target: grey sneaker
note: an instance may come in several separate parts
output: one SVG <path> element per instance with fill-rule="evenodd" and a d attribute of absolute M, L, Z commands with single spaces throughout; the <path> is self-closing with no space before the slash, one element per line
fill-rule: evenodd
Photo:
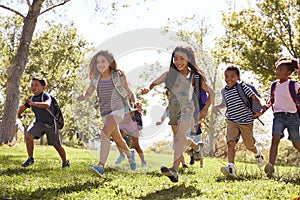
<path fill-rule="evenodd" d="M 129 162 L 131 170 L 135 170 L 136 168 L 135 154 L 135 150 L 133 149 L 130 150 L 131 156 L 131 158 L 129 158 Z"/>
<path fill-rule="evenodd" d="M 264 170 L 268 177 L 272 177 L 274 173 L 274 168 L 272 164 L 270 163 L 269 163 L 265 166 Z"/>
<path fill-rule="evenodd" d="M 148 165 L 146 161 L 145 161 L 141 163 L 141 167 L 147 167 Z"/>
<path fill-rule="evenodd" d="M 264 159 L 262 155 L 258 155 L 254 157 L 256 158 L 255 159 L 258 165 L 258 167 L 262 167 L 264 164 Z"/>
<path fill-rule="evenodd" d="M 70 161 L 68 160 L 64 163 L 62 163 L 62 168 L 69 168 L 71 165 Z"/>
<path fill-rule="evenodd" d="M 199 161 L 202 157 L 203 159 L 203 148 L 204 144 L 201 142 L 198 143 L 199 149 L 197 152 L 195 149 L 194 154 L 194 161 Z"/>
<path fill-rule="evenodd" d="M 225 176 L 230 177 L 235 177 L 234 168 L 233 168 L 229 166 L 222 166 L 221 169 L 221 171 Z"/>
<path fill-rule="evenodd" d="M 173 168 L 168 168 L 164 166 L 161 167 L 161 173 L 162 171 L 163 175 L 167 176 L 172 182 L 178 182 L 178 172 Z"/>
<path fill-rule="evenodd" d="M 125 158 L 126 157 L 121 155 L 116 159 L 115 164 L 120 164 Z"/>

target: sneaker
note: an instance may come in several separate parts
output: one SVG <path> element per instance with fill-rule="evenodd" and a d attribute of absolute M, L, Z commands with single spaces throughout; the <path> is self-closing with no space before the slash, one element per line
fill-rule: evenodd
<path fill-rule="evenodd" d="M 125 158 L 126 157 L 121 155 L 116 159 L 115 164 L 120 164 Z"/>
<path fill-rule="evenodd" d="M 145 161 L 141 163 L 141 167 L 147 167 L 148 165 L 146 161 Z"/>
<path fill-rule="evenodd" d="M 225 176 L 230 177 L 235 177 L 234 170 L 235 169 L 229 166 L 222 166 L 221 169 L 221 171 Z"/>
<path fill-rule="evenodd" d="M 104 173 L 104 168 L 100 165 L 96 165 L 98 166 L 92 166 L 90 170 L 90 171 L 96 175 L 96 176 L 100 177 L 104 177 L 105 176 Z"/>
<path fill-rule="evenodd" d="M 272 177 L 274 173 L 274 168 L 272 164 L 270 163 L 269 163 L 265 166 L 264 170 L 268 177 Z"/>
<path fill-rule="evenodd" d="M 23 167 L 27 167 L 33 164 L 34 164 L 34 158 L 29 158 L 24 162 L 22 164 Z"/>
<path fill-rule="evenodd" d="M 62 163 L 62 168 L 64 168 L 68 167 L 69 168 L 71 164 L 69 160 L 68 160 L 64 163 Z"/>
<path fill-rule="evenodd" d="M 203 148 L 204 144 L 201 142 L 198 143 L 199 149 L 198 151 L 194 151 L 194 159 L 195 161 L 199 161 L 202 157 L 203 159 Z"/>
<path fill-rule="evenodd" d="M 164 166 L 161 167 L 161 173 L 162 171 L 163 175 L 167 176 L 172 182 L 178 182 L 178 172 L 173 168 L 168 168 Z"/>
<path fill-rule="evenodd" d="M 189 164 L 192 165 L 195 163 L 194 158 L 194 156 L 192 154 L 190 157 L 190 160 Z"/>
<path fill-rule="evenodd" d="M 136 168 L 135 154 L 135 150 L 133 149 L 130 150 L 131 156 L 131 158 L 129 158 L 129 162 L 131 170 L 135 170 Z"/>
<path fill-rule="evenodd" d="M 184 168 L 188 168 L 188 165 L 185 163 L 183 163 L 182 166 Z"/>
<path fill-rule="evenodd" d="M 255 156 L 255 159 L 259 167 L 262 167 L 264 164 L 264 159 L 262 155 L 259 155 Z"/>

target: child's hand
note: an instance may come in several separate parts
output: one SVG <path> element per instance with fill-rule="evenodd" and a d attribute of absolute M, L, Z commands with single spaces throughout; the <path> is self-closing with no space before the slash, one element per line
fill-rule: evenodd
<path fill-rule="evenodd" d="M 255 119 L 259 117 L 263 114 L 263 111 L 259 112 L 254 113 L 253 118 Z"/>
<path fill-rule="evenodd" d="M 213 106 L 213 111 L 217 116 L 222 115 L 221 111 L 219 107 L 220 106 Z"/>
<path fill-rule="evenodd" d="M 143 95 L 147 94 L 150 90 L 146 88 L 142 88 L 144 89 L 141 89 L 141 94 Z"/>
<path fill-rule="evenodd" d="M 26 102 L 31 106 L 32 106 L 34 102 L 30 99 L 25 99 L 25 103 Z"/>
<path fill-rule="evenodd" d="M 76 98 L 78 101 L 82 101 L 86 100 L 86 99 L 85 95 L 82 94 L 80 95 Z"/>
<path fill-rule="evenodd" d="M 158 121 L 156 123 L 157 126 L 162 124 L 162 122 Z"/>

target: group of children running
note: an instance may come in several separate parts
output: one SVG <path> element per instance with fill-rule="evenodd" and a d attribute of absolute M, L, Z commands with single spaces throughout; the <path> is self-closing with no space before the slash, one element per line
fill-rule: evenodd
<path fill-rule="evenodd" d="M 221 167 L 221 172 L 228 177 L 235 176 L 234 164 L 236 144 L 241 136 L 247 149 L 254 153 L 255 159 L 260 167 L 264 165 L 263 155 L 255 145 L 256 141 L 253 135 L 253 121 L 264 113 L 269 107 L 273 108 L 274 115 L 272 131 L 272 140 L 269 161 L 265 166 L 264 172 L 269 176 L 274 175 L 274 166 L 280 140 L 284 135 L 284 129 L 288 130 L 288 138 L 300 153 L 300 140 L 299 129 L 300 121 L 294 101 L 289 92 L 290 75 L 296 70 L 300 76 L 297 59 L 291 58 L 281 58 L 275 65 L 277 80 L 272 90 L 271 100 L 266 105 L 262 105 L 256 95 L 248 85 L 240 81 L 240 74 L 239 67 L 233 64 L 228 65 L 224 73 L 226 85 L 223 90 L 222 103 L 213 107 L 215 113 L 220 115 L 220 109 L 227 108 L 226 115 L 227 130 L 226 139 L 228 150 L 228 166 Z M 142 95 L 145 95 L 157 85 L 164 83 L 168 100 L 167 113 L 162 120 L 169 116 L 169 123 L 174 135 L 174 146 L 173 163 L 171 167 L 161 166 L 161 173 L 166 176 L 173 182 L 178 182 L 178 171 L 180 163 L 185 164 L 183 154 L 188 148 L 191 156 L 190 164 L 194 164 L 194 160 L 200 160 L 200 167 L 203 166 L 203 144 L 201 140 L 201 124 L 205 118 L 214 98 L 215 94 L 207 82 L 205 75 L 201 69 L 197 66 L 193 49 L 187 46 L 177 46 L 173 51 L 169 69 L 151 83 L 149 87 L 141 90 Z M 132 115 L 137 111 L 141 111 L 142 106 L 138 101 L 134 93 L 130 88 L 125 74 L 118 67 L 112 53 L 106 50 L 101 50 L 92 57 L 89 67 L 90 83 L 85 93 L 77 97 L 78 101 L 88 100 L 96 90 L 100 107 L 101 118 L 104 124 L 101 133 L 100 159 L 98 164 L 91 167 L 91 171 L 100 177 L 104 176 L 104 170 L 110 149 L 110 137 L 114 140 L 120 152 L 119 156 L 115 163 L 119 164 L 127 157 L 131 170 L 136 170 L 135 151 L 130 149 L 123 138 L 126 134 L 130 135 L 135 149 L 139 154 L 143 167 L 147 166 L 142 149 L 140 148 L 138 139 L 139 133 L 137 123 L 132 120 Z M 31 107 L 36 117 L 36 121 L 26 135 L 26 142 L 28 158 L 21 166 L 26 167 L 34 163 L 33 152 L 33 139 L 37 139 L 46 133 L 49 146 L 53 145 L 61 157 L 62 161 L 62 167 L 70 167 L 70 163 L 66 158 L 66 154 L 62 146 L 60 136 L 57 132 L 56 122 L 48 111 L 52 109 L 50 95 L 44 92 L 46 85 L 45 79 L 39 78 L 33 78 L 31 84 L 31 89 L 33 96 L 27 99 L 25 104 L 21 106 L 18 112 L 18 117 L 21 118 L 23 113 L 27 108 Z M 254 113 L 243 101 L 239 95 L 237 87 L 240 83 L 246 96 L 259 104 L 263 108 L 258 112 Z M 296 93 L 300 92 L 300 86 L 298 82 L 293 82 Z"/>

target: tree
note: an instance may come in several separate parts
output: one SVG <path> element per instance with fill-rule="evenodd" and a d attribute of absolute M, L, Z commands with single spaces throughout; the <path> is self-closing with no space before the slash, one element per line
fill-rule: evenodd
<path fill-rule="evenodd" d="M 18 47 L 15 53 L 12 54 L 14 55 L 9 61 L 9 66 L 7 69 L 7 75 L 5 104 L 4 107 L 2 121 L 0 129 L 0 143 L 6 143 L 12 140 L 14 132 L 14 127 L 16 120 L 16 115 L 20 97 L 20 93 L 19 88 L 22 75 L 28 62 L 30 47 L 35 29 L 38 21 L 38 17 L 56 8 L 65 5 L 72 0 L 26 0 L 12 1 L 6 0 L 8 6 L 3 3 L 0 3 L 0 7 L 15 14 L 22 19 L 22 29 L 20 39 L 18 43 Z M 119 7 L 129 7 L 129 4 L 117 3 L 113 1 L 105 2 L 111 5 L 109 10 L 114 14 L 115 14 Z M 103 11 L 102 4 L 103 2 L 100 0 L 95 0 L 95 11 Z M 24 5 L 28 7 L 25 9 Z"/>
<path fill-rule="evenodd" d="M 252 71 L 259 76 L 259 78 L 263 84 L 268 83 L 274 79 L 274 64 L 279 57 L 284 56 L 300 57 L 300 49 L 298 48 L 300 43 L 300 17 L 299 13 L 300 9 L 300 0 L 259 0 L 255 7 L 241 10 L 239 11 L 232 11 L 223 14 L 223 23 L 225 27 L 226 33 L 225 37 L 223 39 L 222 61 L 227 62 L 232 62 L 238 64 L 244 68 L 242 69 Z"/>

